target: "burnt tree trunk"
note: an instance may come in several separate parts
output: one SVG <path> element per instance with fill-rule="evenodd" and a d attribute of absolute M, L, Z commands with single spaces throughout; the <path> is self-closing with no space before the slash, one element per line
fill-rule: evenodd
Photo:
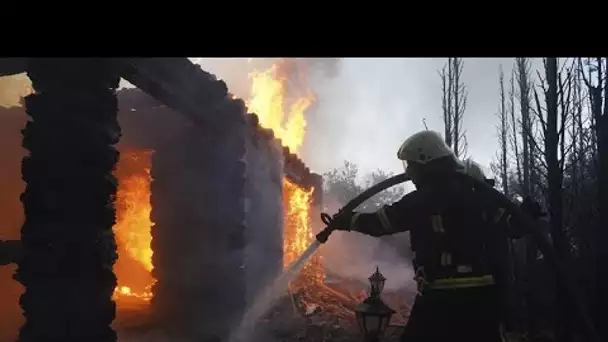
<path fill-rule="evenodd" d="M 18 335 L 21 342 L 71 341 L 106 342 L 116 341 L 116 335 L 110 325 L 115 316 L 115 303 L 110 299 L 117 282 L 112 268 L 116 258 L 116 248 L 112 229 L 115 214 L 113 200 L 116 190 L 116 179 L 111 175 L 119 154 L 114 146 L 119 140 L 120 132 L 117 120 L 117 99 L 115 93 L 119 80 L 109 59 L 34 59 L 30 60 L 27 72 L 36 92 L 26 97 L 25 104 L 30 119 L 23 131 L 23 145 L 30 153 L 22 161 L 22 176 L 27 185 L 21 199 L 24 207 L 25 221 L 22 230 L 23 256 L 15 277 L 26 289 L 20 301 L 26 320 Z"/>
<path fill-rule="evenodd" d="M 460 157 L 460 130 L 461 118 L 459 98 L 460 73 L 461 69 L 461 60 L 458 58 L 453 58 L 453 71 L 454 75 L 453 90 L 454 107 L 453 116 L 453 149 L 456 157 Z"/>
<path fill-rule="evenodd" d="M 508 146 L 507 144 L 508 128 L 506 101 L 504 86 L 504 73 L 501 64 L 500 68 L 499 77 L 500 105 L 499 117 L 500 121 L 499 128 L 499 142 L 500 146 L 499 159 L 499 166 L 502 189 L 505 196 L 510 197 L 509 193 L 508 178 Z"/>
<path fill-rule="evenodd" d="M 597 141 L 598 181 L 597 203 L 599 216 L 598 219 L 596 239 L 596 274 L 597 284 L 594 314 L 597 327 L 601 336 L 604 340 L 608 339 L 608 327 L 606 326 L 605 309 L 608 304 L 608 273 L 606 269 L 606 261 L 608 261 L 608 251 L 605 246 L 608 236 L 608 119 L 608 85 L 603 80 L 608 71 L 603 68 L 602 58 L 597 58 L 598 75 L 597 86 L 588 88 L 591 94 L 592 108 L 592 112 L 595 124 L 595 134 Z"/>
<path fill-rule="evenodd" d="M 599 157 L 598 196 L 599 220 L 598 228 L 598 244 L 597 251 L 599 255 L 599 259 L 596 263 L 597 270 L 598 296 L 599 300 L 595 301 L 598 305 L 596 315 L 597 326 L 600 330 L 601 335 L 604 339 L 608 339 L 608 327 L 606 321 L 604 310 L 608 304 L 608 274 L 605 263 L 608 259 L 608 252 L 605 245 L 608 240 L 608 113 L 606 112 L 598 119 L 598 153 Z"/>
<path fill-rule="evenodd" d="M 452 146 L 452 140 L 453 130 L 452 126 L 453 118 L 452 120 L 453 114 L 452 91 L 453 78 L 452 65 L 451 58 L 449 58 L 447 64 L 441 70 L 440 74 L 442 81 L 442 105 L 444 128 L 444 138 L 447 145 L 451 148 Z"/>
<path fill-rule="evenodd" d="M 558 73 L 557 58 L 546 58 L 546 78 L 548 86 L 546 97 L 547 112 L 545 140 L 545 159 L 547 164 L 548 186 L 548 195 L 549 213 L 551 225 L 551 235 L 559 257 L 563 260 L 567 260 L 567 256 L 569 252 L 568 239 L 564 231 L 563 218 L 562 185 L 563 181 L 563 177 L 558 154 L 560 143 L 560 138 L 558 126 Z M 569 294 L 560 286 L 558 286 L 558 296 L 560 332 L 559 341 L 566 341 L 570 340 L 569 311 L 566 299 Z"/>
<path fill-rule="evenodd" d="M 530 138 L 531 134 L 530 105 L 530 93 L 529 70 L 529 63 L 526 58 L 516 58 L 520 98 L 521 121 L 522 141 L 522 150 L 523 194 L 522 192 L 523 197 L 529 196 L 532 194 L 531 189 L 531 178 L 530 171 L 531 167 Z"/>
<path fill-rule="evenodd" d="M 509 108 L 509 114 L 511 133 L 511 145 L 514 155 L 515 164 L 516 168 L 515 170 L 517 183 L 520 188 L 523 183 L 522 169 L 521 164 L 521 160 L 519 150 L 519 143 L 518 139 L 519 133 L 518 134 L 520 125 L 519 125 L 515 114 L 516 110 L 515 109 L 515 71 L 513 71 L 511 75 L 510 81 L 509 100 L 510 105 Z"/>

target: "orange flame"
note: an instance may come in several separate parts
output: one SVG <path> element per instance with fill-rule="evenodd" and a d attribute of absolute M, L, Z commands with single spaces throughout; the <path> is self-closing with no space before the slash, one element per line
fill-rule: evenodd
<path fill-rule="evenodd" d="M 311 92 L 307 90 L 305 96 L 300 96 L 290 101 L 285 100 L 289 84 L 289 78 L 286 74 L 286 68 L 288 68 L 288 60 L 281 60 L 266 71 L 254 71 L 248 76 L 252 79 L 251 92 L 251 96 L 247 104 L 250 111 L 258 115 L 261 127 L 272 129 L 274 133 L 291 152 L 297 152 L 304 140 L 306 129 L 305 111 L 311 106 L 314 101 L 314 97 Z"/>
<path fill-rule="evenodd" d="M 312 191 L 306 191 L 285 178 L 283 181 L 283 187 L 285 214 L 284 219 L 284 266 L 287 266 L 297 259 L 306 249 L 313 240 L 313 235 L 311 230 L 309 229 L 310 225 L 309 208 L 310 208 Z"/>
<path fill-rule="evenodd" d="M 150 198 L 151 192 L 150 185 L 151 181 L 150 170 L 150 153 L 146 151 L 130 152 L 121 152 L 121 157 L 116 170 L 116 174 L 119 181 L 115 204 L 116 208 L 116 222 L 113 228 L 116 237 L 119 253 L 119 258 L 114 268 L 118 281 L 114 294 L 114 298 L 119 301 L 128 298 L 137 299 L 148 301 L 152 298 L 151 288 L 155 281 L 151 274 L 153 267 L 152 263 L 151 230 L 153 223 L 150 218 L 151 208 Z"/>
<path fill-rule="evenodd" d="M 281 139 L 283 146 L 288 147 L 292 153 L 297 152 L 304 142 L 306 130 L 306 122 L 305 113 L 315 100 L 312 92 L 307 89 L 304 96 L 296 95 L 289 97 L 297 89 L 291 89 L 289 81 L 290 60 L 282 59 L 266 71 L 254 71 L 249 75 L 252 80 L 251 97 L 247 104 L 250 111 L 258 116 L 262 127 L 272 129 L 276 137 Z M 311 227 L 310 212 L 312 193 L 313 189 L 307 190 L 284 178 L 283 183 L 284 225 L 284 265 L 287 266 L 303 253 L 314 239 Z M 302 276 L 292 283 L 292 287 L 303 285 L 322 279 L 323 273 L 319 257 L 314 257 L 303 269 Z"/>
<path fill-rule="evenodd" d="M 284 267 L 286 267 L 296 260 L 309 246 L 314 240 L 314 236 L 311 227 L 311 219 L 310 212 L 312 196 L 314 189 L 306 190 L 302 188 L 285 178 L 283 180 L 283 204 L 285 209 L 284 218 Z M 313 256 L 309 262 L 304 267 L 300 277 L 295 280 L 292 284 L 292 288 L 297 288 L 311 285 L 322 281 L 323 277 L 323 271 L 319 254 Z"/>

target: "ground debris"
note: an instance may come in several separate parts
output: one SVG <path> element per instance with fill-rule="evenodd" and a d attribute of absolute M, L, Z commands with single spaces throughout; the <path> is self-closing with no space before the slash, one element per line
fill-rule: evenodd
<path fill-rule="evenodd" d="M 336 342 L 357 341 L 361 340 L 362 336 L 358 328 L 354 311 L 355 307 L 366 297 L 366 293 L 359 287 L 352 289 L 339 285 L 316 284 L 299 290 L 292 290 L 288 295 L 281 299 L 256 328 L 252 341 L 287 342 Z M 407 296 L 397 293 L 387 293 L 384 297 L 385 301 L 398 312 L 392 321 L 393 326 L 387 332 L 387 342 L 398 341 L 409 310 L 407 303 Z"/>

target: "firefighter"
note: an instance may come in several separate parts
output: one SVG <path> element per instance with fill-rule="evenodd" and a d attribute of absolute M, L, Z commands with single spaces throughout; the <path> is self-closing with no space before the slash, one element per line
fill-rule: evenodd
<path fill-rule="evenodd" d="M 378 237 L 395 233 L 409 231 L 418 292 L 408 323 L 402 336 L 402 341 L 482 341 L 486 342 L 501 341 L 502 296 L 494 272 L 492 245 L 494 239 L 491 235 L 499 222 L 505 218 L 504 211 L 483 197 L 482 193 L 475 190 L 474 184 L 461 177 L 455 177 L 457 172 L 467 172 L 467 163 L 460 162 L 438 133 L 427 130 L 414 134 L 404 142 L 398 151 L 398 157 L 403 163 L 407 174 L 414 183 L 416 190 L 407 194 L 403 198 L 391 205 L 384 206 L 375 213 L 341 212 L 335 215 L 332 224 L 338 230 L 354 231 L 368 235 Z"/>
<path fill-rule="evenodd" d="M 512 331 L 515 329 L 518 298 L 517 288 L 515 283 L 516 279 L 516 264 L 515 264 L 513 239 L 522 237 L 524 233 L 520 230 L 515 230 L 511 227 L 517 228 L 521 225 L 516 224 L 506 213 L 504 208 L 498 207 L 488 208 L 488 212 L 492 215 L 495 223 L 493 229 L 495 234 L 489 237 L 490 241 L 489 245 L 493 246 L 491 250 L 490 259 L 493 260 L 492 265 L 492 274 L 495 278 L 497 286 L 501 295 L 502 318 L 501 320 L 505 331 Z M 494 180 L 486 177 L 480 165 L 472 160 L 468 159 L 463 162 L 465 173 L 472 177 L 486 182 L 492 186 L 496 185 Z M 525 207 L 522 210 L 527 211 Z"/>

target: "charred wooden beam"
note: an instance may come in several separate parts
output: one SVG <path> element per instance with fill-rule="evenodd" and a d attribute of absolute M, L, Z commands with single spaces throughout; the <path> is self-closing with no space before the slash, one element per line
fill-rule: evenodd
<path fill-rule="evenodd" d="M 53 341 L 74 342 L 116 342 L 116 334 L 110 325 L 115 316 L 115 303 L 110 299 L 117 283 L 112 268 L 116 258 L 116 247 L 112 228 L 115 218 L 113 201 L 116 191 L 116 179 L 111 175 L 119 154 L 114 146 L 119 139 L 120 131 L 117 120 L 117 101 L 115 93 L 120 79 L 110 59 L 50 59 L 42 58 L 29 60 L 27 72 L 36 92 L 24 98 L 29 120 L 23 131 L 23 145 L 30 153 L 22 161 L 22 175 L 27 187 L 21 197 L 26 218 L 22 228 L 23 255 L 15 277 L 26 289 L 20 301 L 26 320 L 19 333 L 19 342 L 49 342 Z"/>
<path fill-rule="evenodd" d="M 231 110 L 225 107 L 230 105 L 230 101 L 232 97 L 228 92 L 226 84 L 211 74 L 206 72 L 186 58 L 137 58 L 133 59 L 120 59 L 121 69 L 121 76 L 128 81 L 171 108 L 186 116 L 195 123 L 206 128 L 207 131 L 222 135 L 225 126 L 218 124 L 218 118 Z"/>

